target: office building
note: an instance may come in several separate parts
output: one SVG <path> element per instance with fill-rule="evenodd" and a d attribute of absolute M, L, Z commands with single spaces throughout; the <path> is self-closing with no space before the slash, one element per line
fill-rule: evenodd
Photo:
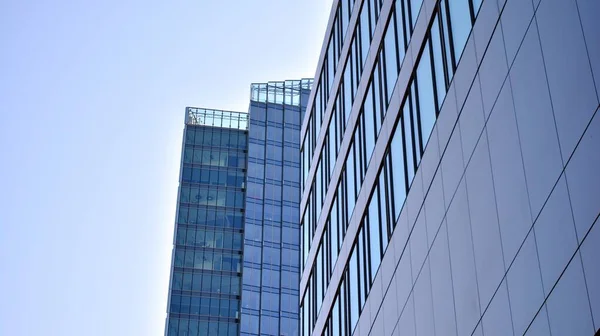
<path fill-rule="evenodd" d="M 248 137 L 248 115 L 244 113 L 187 107 L 186 112 L 180 175 L 180 181 L 174 239 L 166 335 L 216 335 L 231 336 L 239 334 L 244 211 Z"/>
<path fill-rule="evenodd" d="M 245 213 L 241 324 L 241 335 L 281 335 L 290 336 L 299 334 L 299 309 L 300 245 L 299 215 L 300 189 L 300 127 L 313 80 L 306 79 L 299 81 L 271 82 L 264 84 L 252 84 L 251 89 L 251 100 L 249 109 L 248 160 L 247 187 Z"/>
<path fill-rule="evenodd" d="M 299 297 L 300 257 L 299 237 L 300 165 L 299 152 L 300 125 L 312 83 L 310 79 L 300 80 L 252 84 L 249 113 L 245 113 L 188 107 L 186 111 L 175 234 L 167 319 L 165 334 L 181 336 L 212 335 L 226 336 L 239 335 L 299 335 Z"/>
<path fill-rule="evenodd" d="M 301 132 L 302 194 L 300 207 L 302 238 L 302 271 L 300 287 L 302 335 L 593 335 L 600 327 L 600 263 L 595 259 L 600 253 L 600 112 L 600 1 L 589 0 L 334 0 L 315 78 Z"/>

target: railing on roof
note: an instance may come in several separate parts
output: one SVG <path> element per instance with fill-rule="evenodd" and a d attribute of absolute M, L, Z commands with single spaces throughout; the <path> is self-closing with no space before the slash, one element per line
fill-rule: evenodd
<path fill-rule="evenodd" d="M 275 81 L 266 83 L 255 83 L 251 84 L 251 100 L 254 101 L 266 103 L 271 103 L 291 105 L 299 106 L 300 104 L 301 91 L 306 90 L 310 91 L 313 83 L 313 79 L 304 79 L 300 80 Z"/>
<path fill-rule="evenodd" d="M 202 108 L 188 107 L 186 109 L 186 124 L 191 125 L 209 126 L 244 130 L 248 130 L 248 114 L 246 113 Z"/>

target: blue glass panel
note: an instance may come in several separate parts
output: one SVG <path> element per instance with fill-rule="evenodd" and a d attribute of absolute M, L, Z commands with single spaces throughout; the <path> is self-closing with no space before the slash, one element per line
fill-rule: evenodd
<path fill-rule="evenodd" d="M 429 46 L 429 42 L 427 42 L 417 68 L 417 78 L 418 94 L 419 114 L 421 130 L 422 148 L 425 148 L 436 119 L 436 113 L 434 97 L 434 91 Z"/>
<path fill-rule="evenodd" d="M 452 29 L 452 38 L 454 50 L 456 57 L 457 63 L 464 48 L 471 29 L 471 20 L 468 0 L 446 0 L 448 2 L 450 13 L 450 17 Z"/>

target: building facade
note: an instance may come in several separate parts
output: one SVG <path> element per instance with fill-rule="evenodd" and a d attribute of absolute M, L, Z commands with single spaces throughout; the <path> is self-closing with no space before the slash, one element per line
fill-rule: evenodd
<path fill-rule="evenodd" d="M 252 85 L 249 115 L 247 192 L 245 211 L 243 280 L 242 287 L 241 335 L 281 335 L 290 336 L 299 334 L 299 283 L 300 273 L 299 218 L 300 188 L 300 127 L 313 80 L 305 79 L 296 81 L 274 82 Z"/>
<path fill-rule="evenodd" d="M 589 0 L 334 0 L 320 59 L 301 132 L 301 259 L 302 271 L 300 289 L 301 335 L 593 335 L 600 327 L 600 262 L 600 227 L 596 225 L 600 211 L 600 105 L 600 1 Z"/>
<path fill-rule="evenodd" d="M 239 335 L 240 302 L 242 275 L 243 228 L 248 138 L 247 126 L 248 120 L 246 113 L 204 109 L 187 107 L 186 113 L 180 175 L 180 181 L 169 292 L 166 335 L 215 335 L 230 336 Z"/>
<path fill-rule="evenodd" d="M 186 112 L 183 146 L 167 319 L 165 334 L 181 336 L 214 335 L 224 336 L 243 335 L 299 335 L 299 288 L 300 270 L 299 221 L 300 185 L 300 126 L 312 84 L 312 79 L 252 84 L 249 112 L 245 113 L 187 107 Z"/>

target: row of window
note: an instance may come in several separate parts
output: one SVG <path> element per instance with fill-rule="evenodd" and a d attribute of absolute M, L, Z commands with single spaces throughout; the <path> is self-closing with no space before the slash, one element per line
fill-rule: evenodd
<path fill-rule="evenodd" d="M 405 189 L 403 185 L 392 185 L 390 176 L 394 173 L 391 169 L 391 158 L 388 154 L 385 159 L 385 165 L 381 171 L 362 222 L 342 280 L 340 288 L 331 311 L 329 321 L 331 325 L 331 335 L 345 335 L 345 330 L 353 330 L 357 322 L 373 283 L 394 228 L 395 221 L 394 219 L 395 197 L 401 198 L 400 208 L 405 197 Z M 334 265 L 328 257 L 320 261 L 325 272 L 331 273 Z M 335 228 L 330 226 L 331 232 L 326 234 L 323 243 L 326 247 L 336 235 Z M 316 296 L 317 304 L 324 298 Z M 347 302 L 349 306 L 339 305 L 342 301 Z M 343 308 L 348 310 L 339 310 Z"/>
<path fill-rule="evenodd" d="M 241 250 L 242 246 L 242 238 L 243 234 L 240 232 L 222 231 L 221 228 L 216 229 L 208 229 L 182 226 L 177 228 L 176 237 L 176 245 L 196 247 L 228 249 Z"/>
<path fill-rule="evenodd" d="M 211 127 L 197 127 L 187 126 L 185 133 L 185 143 L 188 145 L 220 147 L 224 147 L 238 149 L 245 149 L 247 146 L 247 133 L 243 131 Z"/>
<path fill-rule="evenodd" d="M 206 184 L 210 185 L 243 188 L 245 185 L 245 172 L 238 169 L 210 169 L 194 167 L 186 165 L 182 168 L 182 182 Z"/>
<path fill-rule="evenodd" d="M 263 245 L 262 248 L 258 246 L 246 244 L 244 251 L 244 262 L 251 262 L 257 264 L 266 264 L 274 266 L 288 266 L 298 268 L 299 266 L 298 255 L 298 251 L 293 249 L 276 247 Z"/>
<path fill-rule="evenodd" d="M 206 208 L 202 206 L 200 207 L 192 205 L 183 205 L 179 205 L 178 218 L 178 224 L 181 224 L 193 226 L 207 226 L 212 227 L 235 228 L 241 229 L 243 226 L 243 213 L 239 211 Z"/>
<path fill-rule="evenodd" d="M 174 267 L 180 267 L 191 268 L 201 270 L 237 272 L 241 272 L 241 262 L 242 258 L 239 253 L 235 253 L 219 252 L 211 250 L 200 250 L 188 249 L 176 247 L 175 252 Z"/>
<path fill-rule="evenodd" d="M 385 47 L 378 53 L 378 60 L 372 73 L 359 118 L 358 125 L 359 130 L 355 132 L 355 137 L 363 137 L 355 140 L 355 144 L 364 142 L 365 147 L 366 163 L 360 168 L 366 168 L 389 103 L 395 84 L 421 6 L 423 0 L 397 0 L 392 10 L 384 40 Z M 369 38 L 369 43 L 362 47 L 358 45 L 351 49 L 339 89 L 332 116 L 327 128 L 327 132 L 314 180 L 312 185 L 315 195 L 309 195 L 309 202 L 316 202 L 317 221 L 328 185 L 335 166 L 340 145 L 352 107 L 353 101 L 367 54 L 370 42 Z M 305 175 L 303 180 L 307 178 L 308 168 L 306 164 L 303 171 Z M 348 157 L 355 155 L 351 149 Z M 309 155 L 304 155 L 301 159 L 306 160 Z M 371 33 L 371 30 L 365 30 L 365 34 Z M 312 201 L 311 196 L 317 199 Z M 365 22 L 369 21 L 365 16 Z"/>
<path fill-rule="evenodd" d="M 235 318 L 239 317 L 239 299 L 228 299 L 212 297 L 181 295 L 171 295 L 170 308 L 171 313 L 187 314 L 192 315 L 209 315 L 212 317 L 216 317 Z"/>
<path fill-rule="evenodd" d="M 217 187 L 207 187 L 192 185 L 182 185 L 180 189 L 180 202 L 200 205 L 215 206 L 222 206 L 242 208 L 244 201 L 244 192 L 240 190 L 219 188 Z"/>
<path fill-rule="evenodd" d="M 297 225 L 290 225 L 289 223 L 285 223 L 283 227 L 281 223 L 273 223 L 265 222 L 264 224 L 259 221 L 255 222 L 251 223 L 246 222 L 244 237 L 243 239 L 257 242 L 262 241 L 276 243 L 280 243 L 285 247 L 290 247 L 288 245 L 298 246 L 299 239 L 297 235 L 298 229 Z"/>
<path fill-rule="evenodd" d="M 316 145 L 316 140 L 320 132 L 322 124 L 322 120 L 330 93 L 337 68 L 339 58 L 342 47 L 343 38 L 339 37 L 340 26 L 336 17 L 336 19 L 328 47 L 326 57 L 322 67 L 319 83 L 316 86 L 315 97 L 309 115 L 308 127 L 303 142 L 301 152 L 303 172 L 302 183 L 306 182 L 310 166 Z M 356 74 L 354 78 L 348 78 L 348 83 L 353 82 L 354 91 L 347 97 L 353 98 L 358 85 L 364 62 L 368 53 L 369 47 L 377 21 L 382 4 L 382 0 L 365 0 L 361 8 L 358 20 L 353 35 L 350 49 L 351 54 L 346 61 L 346 69 L 354 69 Z M 344 12 L 343 10 L 344 6 L 348 5 L 347 1 L 341 0 L 338 9 L 338 13 L 343 17 Z M 348 21 L 351 14 L 354 1 L 350 1 L 352 6 L 348 12 Z"/>
<path fill-rule="evenodd" d="M 250 114 L 251 123 L 256 121 L 269 122 L 284 124 L 286 129 L 290 126 L 296 126 L 299 128 L 301 123 L 300 116 L 300 108 L 293 106 L 285 106 L 285 108 L 279 104 L 266 104 L 252 101 L 251 104 L 251 116 Z"/>
<path fill-rule="evenodd" d="M 286 312 L 292 314 L 296 314 L 298 311 L 298 296 L 283 293 L 281 294 L 275 292 L 263 291 L 260 293 L 256 291 L 243 289 L 242 303 L 243 309 L 251 309 L 256 311 L 261 310 L 268 310 L 275 313 L 282 312 Z"/>
<path fill-rule="evenodd" d="M 267 163 L 267 164 L 255 162 L 250 161 L 248 165 L 248 177 L 261 180 L 268 179 L 275 181 L 294 181 L 298 179 L 294 177 L 294 174 L 297 174 L 298 169 L 299 168 L 285 165 L 284 164 L 283 169 L 281 163 Z"/>
<path fill-rule="evenodd" d="M 300 135 L 300 127 L 293 125 L 285 125 L 285 132 L 283 132 L 284 128 L 283 124 L 272 122 L 260 122 L 251 120 L 251 125 L 249 129 L 249 137 L 255 141 L 268 141 L 277 143 L 298 144 Z"/>
<path fill-rule="evenodd" d="M 299 204 L 299 188 L 294 186 L 286 185 L 279 185 L 271 183 L 273 181 L 269 181 L 269 183 L 260 184 L 253 182 L 248 182 L 247 195 L 248 197 L 258 199 L 268 199 L 276 201 L 291 202 L 295 204 Z"/>
<path fill-rule="evenodd" d="M 419 64 L 404 110 L 402 130 L 406 136 L 403 140 L 406 148 L 407 172 L 407 180 L 403 185 L 409 185 L 420 160 L 420 156 L 423 151 L 456 66 L 455 52 L 445 41 L 450 40 L 452 35 L 447 25 L 449 21 L 446 14 L 449 2 L 443 1 L 439 5 L 439 10 L 445 20 L 440 20 L 436 17 L 424 48 L 425 61 Z M 384 38 L 384 47 L 380 52 L 367 92 L 352 144 L 346 160 L 346 190 L 347 218 L 351 215 L 364 175 L 392 93 L 400 63 L 404 55 L 401 51 L 405 50 L 408 40 L 404 37 L 399 41 L 405 41 L 399 46 L 388 41 L 398 41 L 398 33 L 406 23 L 402 20 L 396 18 L 398 10 L 393 10 Z M 314 193 L 310 195 L 306 211 L 308 227 L 303 228 L 308 244 L 304 244 L 303 256 L 307 256 L 319 216 L 329 180 L 327 173 L 331 174 L 333 166 L 324 171 L 319 163 L 314 184 Z M 324 158 L 329 156 L 329 160 L 323 160 L 326 167 L 337 159 L 331 155 L 333 148 L 329 145 L 325 147 Z M 403 0 L 397 0 L 395 6 L 403 14 L 411 4 Z M 463 9 L 462 18 L 468 20 L 469 10 L 468 2 Z M 390 55 L 389 49 L 400 51 Z M 460 36 L 460 39 L 466 41 L 466 37 Z M 388 79 L 390 72 L 395 74 Z M 464 42 L 459 46 L 464 48 Z M 396 37 L 390 40 L 389 36 Z M 462 16 L 457 14 L 457 18 Z"/>
<path fill-rule="evenodd" d="M 408 189 L 418 166 L 451 80 L 479 7 L 481 2 L 472 0 L 456 1 L 441 0 L 438 5 L 411 83 L 405 97 L 400 118 L 395 129 L 364 216 L 328 321 L 326 335 L 343 335 L 351 333 L 355 326 L 402 208 Z M 319 287 L 326 288 L 345 233 L 347 221 L 340 221 L 340 210 L 346 210 L 342 218 L 350 216 L 364 175 L 362 163 L 357 165 L 353 152 L 354 144 L 362 142 L 366 147 L 367 161 L 374 146 L 369 143 L 370 135 L 363 141 L 360 136 L 360 123 L 345 166 L 345 172 L 332 207 L 329 220 L 317 254 L 302 307 L 303 335 L 309 335 L 316 320 L 325 291 Z M 387 69 L 385 45 L 380 52 L 369 90 L 373 89 L 377 76 L 382 80 Z M 375 124 L 375 136 L 381 125 L 375 104 L 375 115 L 371 119 Z M 386 107 L 392 90 L 386 96 L 381 89 L 379 96 L 380 101 L 384 100 Z M 346 202 L 341 207 L 337 201 L 340 197 Z M 362 113 L 371 112 L 364 106 Z M 364 117 L 360 122 L 368 126 Z M 365 155 L 359 155 L 359 159 L 365 160 Z M 385 36 L 391 32 L 389 26 Z M 325 250 L 328 255 L 320 253 Z M 370 91 L 366 99 L 370 99 Z"/>
<path fill-rule="evenodd" d="M 246 205 L 246 210 L 248 222 L 254 221 L 259 222 L 264 221 L 265 224 L 268 224 L 280 226 L 282 221 L 288 224 L 293 223 L 298 223 L 298 207 L 293 205 L 273 204 L 278 202 L 266 201 L 271 203 L 263 205 L 260 201 L 261 200 L 248 198 Z M 245 236 L 249 237 L 248 232 Z"/>
<path fill-rule="evenodd" d="M 172 290 L 177 291 L 188 291 L 197 292 L 216 293 L 226 295 L 240 295 L 240 275 L 229 275 L 211 274 L 203 272 L 193 272 L 177 270 L 173 272 Z"/>
<path fill-rule="evenodd" d="M 220 336 L 238 336 L 238 323 L 232 323 L 212 321 L 206 321 L 183 318 L 169 318 L 167 336 L 182 336 L 180 335 L 191 336 L 211 335 Z"/>
<path fill-rule="evenodd" d="M 265 315 L 258 316 L 251 314 L 245 314 L 241 320 L 240 335 L 242 336 L 271 335 L 275 336 L 280 335 L 298 335 L 298 320 L 290 317 L 279 317 L 281 318 Z M 213 335 L 212 333 L 207 335 Z"/>
<path fill-rule="evenodd" d="M 239 168 L 246 168 L 246 158 L 247 154 L 243 152 L 223 150 L 221 149 L 210 149 L 202 147 L 193 147 L 189 145 L 185 146 L 183 158 L 184 156 L 183 164 L 196 164 L 208 166 Z"/>
<path fill-rule="evenodd" d="M 266 145 L 262 144 L 251 142 L 249 145 L 249 157 L 259 160 L 271 160 L 280 162 L 283 161 L 287 163 L 294 164 L 298 164 L 299 160 L 299 148 L 296 144 L 295 146 L 289 143 L 284 147 L 276 143 L 270 143 Z M 295 180 L 299 182 L 297 177 Z"/>
<path fill-rule="evenodd" d="M 270 287 L 271 290 L 282 289 L 282 293 L 285 292 L 292 296 L 292 298 L 296 303 L 296 312 L 299 304 L 297 290 L 299 279 L 299 273 L 284 269 L 280 270 L 276 270 L 268 268 L 251 266 L 245 265 L 244 270 L 243 284 L 245 288 L 257 288 L 261 286 Z"/>

